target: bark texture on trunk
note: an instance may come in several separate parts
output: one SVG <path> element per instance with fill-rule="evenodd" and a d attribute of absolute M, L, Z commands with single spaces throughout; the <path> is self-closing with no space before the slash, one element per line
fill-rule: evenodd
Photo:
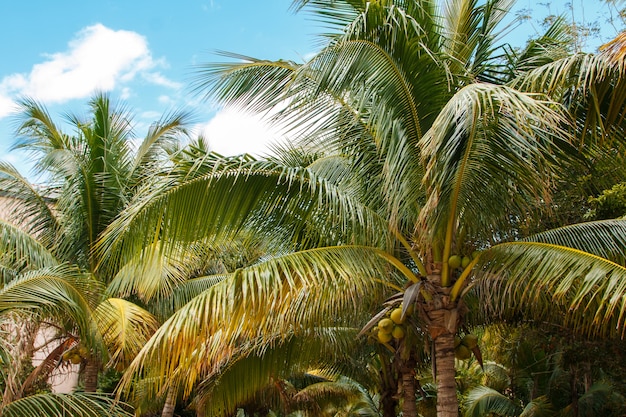
<path fill-rule="evenodd" d="M 427 301 L 423 307 L 430 336 L 433 342 L 435 378 L 437 387 L 437 417 L 458 417 L 459 413 L 458 401 L 456 392 L 454 338 L 463 314 L 463 309 L 461 305 L 451 300 L 450 293 L 450 287 L 442 287 L 441 268 L 439 264 L 429 265 L 430 273 L 427 278 L 436 289 L 431 300 Z"/>
<path fill-rule="evenodd" d="M 435 347 L 435 359 L 437 367 L 437 417 L 458 417 L 459 413 L 457 396 L 456 392 L 455 371 L 454 334 L 447 332 L 439 335 L 434 341 Z"/>
<path fill-rule="evenodd" d="M 381 369 L 379 374 L 381 381 L 380 406 L 383 413 L 383 417 L 397 417 L 396 409 L 398 402 L 397 397 L 395 397 L 397 390 L 397 386 L 395 378 L 391 375 L 392 371 L 389 361 L 381 360 Z"/>
<path fill-rule="evenodd" d="M 176 404 L 176 393 L 174 389 L 170 388 L 168 391 L 168 393 L 163 407 L 161 416 L 164 417 L 173 417 L 174 415 L 175 408 Z"/>
<path fill-rule="evenodd" d="M 96 359 L 92 358 L 88 358 L 85 365 L 84 370 L 84 388 L 85 392 L 96 392 L 98 385 L 99 363 Z"/>
<path fill-rule="evenodd" d="M 403 363 L 400 370 L 401 374 L 402 398 L 402 412 L 404 417 L 416 417 L 418 416 L 416 400 L 417 384 L 415 377 L 415 360 L 410 360 Z"/>

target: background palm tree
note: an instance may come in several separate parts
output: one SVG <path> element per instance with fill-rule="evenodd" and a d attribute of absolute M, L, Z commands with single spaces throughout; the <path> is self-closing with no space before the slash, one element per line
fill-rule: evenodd
<path fill-rule="evenodd" d="M 155 318 L 141 307 L 120 298 L 106 288 L 116 274 L 103 275 L 95 271 L 99 261 L 92 249 L 102 232 L 140 188 L 147 186 L 155 166 L 166 162 L 168 143 L 183 131 L 185 114 L 174 114 L 151 126 L 144 140 L 135 147 L 130 114 L 122 108 L 116 110 L 107 95 L 97 94 L 90 102 L 90 120 L 69 114 L 66 121 L 76 130 L 68 135 L 56 125 L 43 106 L 30 99 L 22 100 L 16 148 L 30 152 L 38 162 L 35 166 L 42 182 L 34 186 L 8 163 L 0 166 L 0 186 L 6 199 L 9 217 L 15 226 L 5 225 L 1 244 L 10 249 L 4 256 L 9 263 L 2 265 L 6 292 L 19 284 L 23 286 L 27 280 L 20 277 L 46 273 L 51 267 L 58 276 L 71 272 L 76 276 L 71 283 L 85 296 L 82 321 L 64 319 L 61 315 L 54 324 L 67 332 L 65 348 L 77 351 L 80 344 L 86 392 L 96 391 L 98 371 L 101 365 L 122 366 L 130 361 L 157 326 Z M 34 288 L 43 283 L 32 280 L 30 290 L 35 294 L 56 289 Z M 43 362 L 55 363 L 64 352 L 54 349 L 53 355 Z M 20 298 L 13 298 L 13 303 L 20 303 Z"/>
<path fill-rule="evenodd" d="M 132 206 L 113 222 L 99 248 L 109 265 L 117 265 L 154 242 L 155 230 L 164 253 L 181 242 L 218 242 L 240 233 L 261 234 L 276 246 L 275 257 L 229 274 L 227 279 L 198 296 L 165 323 L 138 356 L 125 380 L 127 387 L 136 375 L 150 378 L 153 393 L 174 386 L 188 396 L 201 378 L 210 378 L 241 349 L 267 344 L 297 331 L 334 322 L 355 325 L 376 311 L 370 307 L 395 290 L 404 288 L 404 309 L 414 306 L 433 344 L 439 416 L 458 415 L 454 373 L 454 337 L 467 310 L 461 298 L 472 290 L 492 318 L 523 314 L 530 319 L 563 320 L 576 331 L 609 335 L 622 333 L 622 317 L 624 225 L 623 221 L 599 222 L 559 229 L 523 240 L 522 225 L 545 211 L 553 183 L 574 151 L 599 120 L 582 111 L 578 117 L 587 127 L 569 123 L 571 112 L 531 87 L 542 73 L 550 74 L 565 88 L 584 88 L 594 77 L 560 79 L 553 69 L 570 58 L 558 23 L 524 52 L 506 60 L 497 45 L 497 27 L 513 3 L 509 1 L 450 1 L 439 3 L 427 1 L 297 1 L 295 7 L 307 7 L 338 31 L 327 38 L 327 46 L 308 63 L 272 62 L 236 56 L 244 62 L 211 65 L 201 72 L 198 87 L 228 104 L 238 104 L 259 112 L 278 109 L 276 119 L 315 155 L 323 156 L 306 165 L 204 154 L 190 167 L 173 171 L 160 188 L 137 197 Z M 405 389 L 404 415 L 416 415 L 415 393 Z M 598 56 L 587 69 L 612 66 L 606 55 Z M 616 108 L 621 108 L 620 89 L 606 90 Z M 467 265 L 459 269 L 454 255 L 467 256 Z M 620 129 L 621 117 L 615 117 L 607 130 Z M 622 76 L 617 65 L 610 79 Z M 584 94 L 573 103 L 583 103 Z"/>

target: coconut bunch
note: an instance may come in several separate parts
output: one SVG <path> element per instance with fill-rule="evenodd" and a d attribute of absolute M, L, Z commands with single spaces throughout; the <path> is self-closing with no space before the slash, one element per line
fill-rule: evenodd
<path fill-rule="evenodd" d="M 482 355 L 480 349 L 478 345 L 478 337 L 472 333 L 468 333 L 462 337 L 457 335 L 454 340 L 455 358 L 459 360 L 467 360 L 471 358 L 472 354 L 475 356 L 481 366 L 483 365 L 482 360 Z"/>
<path fill-rule="evenodd" d="M 89 350 L 85 345 L 77 344 L 64 352 L 62 356 L 62 360 L 67 363 L 76 364 L 80 364 L 84 360 L 88 358 L 89 354 Z"/>

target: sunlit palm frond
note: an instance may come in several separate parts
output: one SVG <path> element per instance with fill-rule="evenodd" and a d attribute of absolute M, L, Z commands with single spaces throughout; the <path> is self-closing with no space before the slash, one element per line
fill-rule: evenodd
<path fill-rule="evenodd" d="M 190 114 L 183 112 L 176 112 L 165 116 L 157 122 L 151 125 L 145 137 L 139 146 L 134 156 L 134 162 L 131 170 L 133 178 L 128 185 L 133 185 L 138 186 L 158 169 L 160 165 L 164 164 L 167 153 L 174 146 L 172 142 L 179 138 L 177 137 L 186 133 L 186 128 L 190 118 Z"/>
<path fill-rule="evenodd" d="M 624 323 L 626 308 L 626 268 L 607 259 L 580 250 L 548 243 L 536 242 L 513 242 L 496 245 L 486 253 L 482 269 L 476 270 L 477 279 L 475 283 L 483 308 L 496 317 L 522 318 L 555 322 L 590 336 L 622 336 L 626 330 Z"/>
<path fill-rule="evenodd" d="M 3 267 L 9 267 L 15 272 L 19 272 L 26 269 L 37 269 L 57 265 L 59 262 L 47 248 L 31 235 L 26 233 L 21 229 L 13 225 L 0 220 L 0 253 L 2 253 Z M 3 275 L 3 282 L 7 282 L 7 277 Z"/>
<path fill-rule="evenodd" d="M 355 329 L 328 328 L 326 329 L 316 329 L 297 336 L 288 336 L 285 341 L 258 347 L 249 352 L 244 352 L 242 356 L 231 361 L 223 371 L 209 376 L 200 384 L 198 402 L 208 415 L 227 415 L 240 405 L 252 399 L 268 386 L 280 380 L 303 374 L 307 371 L 326 364 L 348 359 L 348 353 L 356 348 Z"/>
<path fill-rule="evenodd" d="M 194 298 L 215 285 L 227 279 L 232 275 L 229 274 L 218 274 L 220 275 L 203 276 L 187 280 L 175 288 L 168 299 L 158 300 L 153 307 L 161 314 L 169 315 L 180 309 Z M 160 307 L 161 304 L 165 304 L 167 306 Z"/>
<path fill-rule="evenodd" d="M 282 167 L 269 162 L 234 158 L 217 160 L 206 166 L 195 167 L 194 170 L 204 170 L 201 174 L 189 174 L 185 170 L 182 178 L 173 178 L 159 188 L 139 197 L 118 219 L 111 223 L 106 235 L 96 247 L 99 256 L 107 255 L 109 264 L 124 264 L 144 248 L 160 240 L 163 245 L 172 245 L 162 253 L 168 254 L 176 244 L 168 239 L 191 242 L 201 239 L 208 239 L 217 244 L 228 241 L 246 228 L 248 235 L 260 231 L 271 242 L 273 232 L 287 248 L 296 236 L 302 245 L 310 237 L 332 241 L 322 234 L 306 236 L 307 220 L 325 226 L 325 233 L 355 242 L 383 244 L 388 235 L 386 225 L 366 207 L 340 189 L 306 169 Z M 315 245 L 318 241 L 310 241 L 308 245 Z"/>
<path fill-rule="evenodd" d="M 107 293 L 115 296 L 126 297 L 133 295 L 146 302 L 155 298 L 169 296 L 178 284 L 183 282 L 187 276 L 186 259 L 186 254 L 173 249 L 171 257 L 162 254 L 158 243 L 139 253 L 127 263 L 121 267 L 107 287 Z"/>
<path fill-rule="evenodd" d="M 512 84 L 517 88 L 529 91 L 546 93 L 553 99 L 566 105 L 577 121 L 576 132 L 580 145 L 590 137 L 594 143 L 605 144 L 622 138 L 624 129 L 624 117 L 626 100 L 624 70 L 626 65 L 623 57 L 612 54 L 609 49 L 606 53 L 592 54 L 576 54 L 539 67 L 522 75 Z"/>
<path fill-rule="evenodd" d="M 43 394 L 32 395 L 12 402 L 8 404 L 3 404 L 0 408 L 0 416 L 5 417 L 19 417 L 30 416 L 55 417 L 69 415 L 76 417 L 132 417 L 133 413 L 130 411 L 130 406 L 126 404 L 120 403 L 105 395 L 101 394 L 88 394 L 84 393 L 64 394 L 59 394 L 47 393 Z"/>
<path fill-rule="evenodd" d="M 20 123 L 17 129 L 18 140 L 14 146 L 17 149 L 23 149 L 40 153 L 45 157 L 54 153 L 54 151 L 62 151 L 68 148 L 70 138 L 63 134 L 62 132 L 53 121 L 46 109 L 42 104 L 31 98 L 24 98 L 18 103 L 21 111 L 19 118 Z M 45 169 L 46 165 L 39 168 Z"/>
<path fill-rule="evenodd" d="M 557 17 L 540 37 L 530 40 L 524 49 L 517 53 L 511 61 L 512 66 L 511 71 L 511 79 L 514 79 L 525 73 L 570 56 L 568 48 L 572 43 L 572 37 L 569 25 L 564 17 Z"/>
<path fill-rule="evenodd" d="M 469 392 L 464 402 L 464 411 L 463 415 L 466 417 L 480 417 L 492 414 L 491 413 L 502 416 L 515 416 L 519 415 L 521 411 L 518 406 L 514 404 L 510 398 L 495 390 L 484 386 L 478 386 Z"/>
<path fill-rule="evenodd" d="M 533 205 L 549 199 L 549 177 L 557 167 L 553 148 L 566 145 L 565 134 L 560 128 L 564 119 L 545 102 L 507 87 L 483 84 L 474 84 L 460 90 L 440 113 L 436 121 L 421 142 L 426 170 L 425 181 L 429 191 L 429 199 L 421 214 L 421 221 L 425 234 L 421 238 L 446 241 L 443 255 L 445 260 L 461 223 L 467 236 L 479 236 L 490 233 L 501 226 L 505 231 L 510 219 L 501 213 L 524 213 Z M 550 135 L 557 135 L 556 140 Z"/>
<path fill-rule="evenodd" d="M 354 21 L 357 15 L 364 10 L 366 6 L 366 2 L 362 0 L 345 0 L 329 2 L 322 0 L 293 0 L 291 6 L 294 11 L 300 11 L 304 10 L 310 13 L 314 18 L 330 28 L 333 28 L 333 31 L 325 36 L 332 37 L 336 36 L 349 24 Z"/>
<path fill-rule="evenodd" d="M 200 66 L 197 71 L 198 76 L 194 86 L 195 90 L 207 96 L 215 96 L 222 102 L 232 106 L 238 107 L 245 104 L 246 109 L 258 113 L 263 113 L 284 100 L 284 91 L 292 81 L 294 71 L 298 68 L 297 64 L 287 61 L 267 61 L 232 53 L 220 52 L 224 56 L 238 61 L 233 62 Z"/>
<path fill-rule="evenodd" d="M 162 385 L 168 375 L 184 373 L 187 392 L 194 384 L 198 375 L 209 374 L 220 369 L 223 363 L 248 344 L 274 340 L 280 334 L 287 335 L 322 326 L 335 326 L 339 323 L 360 326 L 372 303 L 388 294 L 389 274 L 393 272 L 389 264 L 380 253 L 367 248 L 346 246 L 311 250 L 282 256 L 236 271 L 231 277 L 205 291 L 174 314 L 146 345 L 131 366 L 132 373 L 139 374 L 156 372 Z M 346 316 L 345 311 L 353 312 Z"/>
<path fill-rule="evenodd" d="M 584 251 L 622 265 L 626 267 L 626 254 L 623 249 L 626 248 L 626 220 L 620 219 L 606 220 L 576 224 L 562 227 L 533 235 L 526 239 L 526 241 L 539 242 L 568 247 Z"/>
<path fill-rule="evenodd" d="M 152 314 L 130 302 L 119 298 L 109 298 L 101 303 L 94 312 L 94 318 L 102 335 L 104 341 L 109 350 L 110 357 L 107 367 L 112 367 L 119 364 L 125 366 L 130 363 L 158 327 L 158 323 Z"/>
<path fill-rule="evenodd" d="M 23 311 L 37 314 L 43 317 L 70 317 L 78 328 L 81 335 L 88 344 L 93 346 L 97 349 L 101 346 L 91 314 L 91 305 L 95 305 L 98 300 L 98 283 L 76 270 L 65 265 L 60 265 L 54 267 L 44 268 L 24 273 L 0 289 L 0 314 Z"/>
<path fill-rule="evenodd" d="M 519 417 L 552 417 L 554 414 L 554 407 L 546 396 L 542 396 L 535 398 L 527 404 L 521 414 L 519 414 Z"/>
<path fill-rule="evenodd" d="M 58 222 L 51 207 L 53 200 L 49 196 L 45 196 L 23 176 L 10 163 L 0 162 L 0 189 L 2 190 L 3 206 L 5 208 L 4 217 L 36 236 L 49 247 L 53 247 L 55 240 L 55 234 L 59 227 Z"/>

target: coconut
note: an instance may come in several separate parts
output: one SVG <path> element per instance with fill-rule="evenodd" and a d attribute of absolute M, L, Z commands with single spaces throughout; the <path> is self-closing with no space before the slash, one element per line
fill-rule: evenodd
<path fill-rule="evenodd" d="M 386 333 L 390 333 L 393 329 L 394 323 L 391 319 L 387 318 L 384 318 L 379 321 L 378 326 L 379 330 L 384 332 Z"/>
<path fill-rule="evenodd" d="M 477 346 L 478 342 L 478 338 L 476 335 L 472 334 L 467 334 L 463 337 L 462 342 L 462 344 L 466 346 L 470 349 L 472 349 Z"/>
<path fill-rule="evenodd" d="M 390 315 L 390 319 L 396 324 L 400 324 L 404 322 L 404 318 L 402 316 L 402 308 L 397 308 L 393 310 Z"/>
<path fill-rule="evenodd" d="M 391 342 L 392 337 L 391 333 L 385 332 L 381 330 L 379 330 L 377 334 L 378 340 L 382 343 L 388 343 L 390 340 Z"/>
<path fill-rule="evenodd" d="M 471 353 L 470 349 L 466 346 L 462 344 L 458 344 L 460 345 L 455 348 L 455 357 L 459 360 L 466 360 L 470 358 L 471 357 Z"/>
<path fill-rule="evenodd" d="M 393 338 L 399 340 L 405 337 L 405 331 L 403 327 L 401 326 L 395 326 L 393 329 L 392 333 L 391 333 Z"/>
<path fill-rule="evenodd" d="M 455 336 L 454 339 L 454 348 L 457 348 L 461 343 L 461 338 L 459 336 Z"/>
<path fill-rule="evenodd" d="M 458 255 L 451 255 L 448 260 L 448 264 L 451 269 L 455 269 L 460 267 L 462 262 L 462 258 Z"/>
<path fill-rule="evenodd" d="M 464 268 L 466 268 L 469 264 L 471 260 L 470 259 L 468 256 L 464 256 L 462 259 L 461 263 L 461 267 Z"/>

